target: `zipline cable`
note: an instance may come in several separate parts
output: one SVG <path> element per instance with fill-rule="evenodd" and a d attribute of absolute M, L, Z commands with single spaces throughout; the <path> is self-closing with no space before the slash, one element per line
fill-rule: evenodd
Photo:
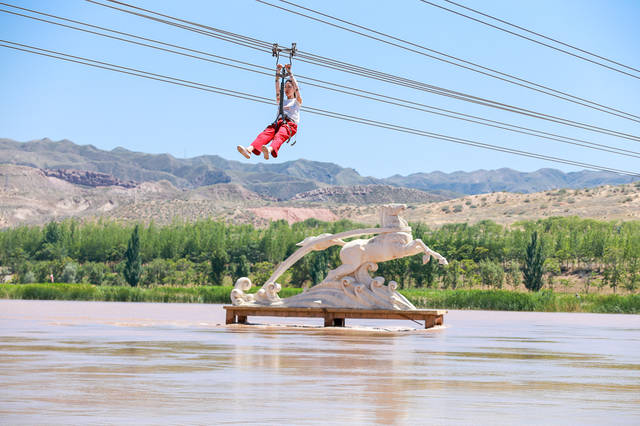
<path fill-rule="evenodd" d="M 271 71 L 271 68 L 257 65 L 244 61 L 234 59 L 198 50 L 139 36 L 132 34 L 90 24 L 79 21 L 16 6 L 1 2 L 0 5 L 3 5 L 46 16 L 60 20 L 74 23 L 96 29 L 122 35 L 136 39 L 184 50 L 188 52 L 196 53 L 223 60 Z M 193 58 L 218 64 L 254 72 L 254 70 L 244 67 L 202 57 L 157 46 L 103 33 L 48 20 L 10 11 L 0 8 L 0 12 L 2 12 L 31 19 L 45 23 L 51 24 L 108 38 L 133 44 Z M 270 71 L 268 75 L 273 74 Z M 266 75 L 268 73 L 261 73 Z"/>
<path fill-rule="evenodd" d="M 298 79 L 306 84 L 320 88 L 415 110 L 509 131 L 582 147 L 599 150 L 625 156 L 640 158 L 640 152 L 632 151 L 561 135 L 550 133 L 502 122 L 457 112 L 364 90 L 329 82 L 298 74 Z M 187 51 L 187 53 L 135 41 L 74 26 L 35 17 L 2 9 L 0 11 L 6 13 L 92 34 L 188 57 L 214 63 L 264 75 L 271 76 L 273 72 L 270 68 L 181 46 L 143 37 L 58 16 L 0 2 L 1 4 L 48 17 L 134 38 Z M 191 54 L 191 52 L 221 59 L 253 67 L 265 71 L 260 71 Z M 338 88 L 323 86 L 327 84 Z M 351 90 L 357 93 L 347 91 Z"/>
<path fill-rule="evenodd" d="M 396 77 L 392 75 L 372 70 L 360 74 L 360 70 L 367 70 L 366 68 L 360 67 L 331 59 L 309 54 L 305 52 L 298 51 L 297 57 L 299 61 L 313 64 L 378 80 L 448 97 L 502 110 L 516 113 L 586 130 L 618 137 L 635 141 L 640 141 L 639 136 L 629 134 L 591 125 L 510 105 L 426 84 Z M 209 34 L 204 30 L 156 18 L 136 12 L 103 4 L 94 0 L 85 0 L 91 3 L 111 8 L 185 29 L 218 38 L 217 34 Z M 127 5 L 133 9 L 146 10 L 135 6 Z M 159 14 L 158 12 L 148 11 L 152 13 L 168 17 L 170 15 Z M 199 27 L 213 28 L 200 24 L 193 24 Z M 125 3 L 113 0 L 104 0 L 121 4 Z M 184 22 L 190 22 L 177 18 L 169 17 Z M 310 55 L 314 59 L 303 59 Z M 217 31 L 223 30 L 213 29 Z"/>
<path fill-rule="evenodd" d="M 352 74 L 374 79 L 381 81 L 456 99 L 489 107 L 519 114 L 526 116 L 545 120 L 564 125 L 618 137 L 635 141 L 640 141 L 640 137 L 635 135 L 616 131 L 543 113 L 471 95 L 442 88 L 376 71 L 370 70 L 366 72 L 357 71 L 358 67 L 350 64 L 346 66 L 340 65 L 340 61 L 330 60 L 325 59 L 319 60 L 314 59 L 308 60 L 308 54 L 303 51 L 298 51 L 298 61 L 309 63 Z"/>
<path fill-rule="evenodd" d="M 227 31 L 175 17 L 135 6 L 122 2 L 114 0 L 104 0 L 106 1 L 149 13 L 166 18 L 172 19 L 186 25 L 196 26 L 229 38 L 235 38 L 245 43 L 253 45 L 257 48 L 267 49 L 270 53 L 273 44 L 267 42 L 246 36 Z M 121 11 L 135 15 L 158 21 L 158 22 L 167 23 L 167 21 L 147 15 L 143 15 L 136 12 L 120 8 L 92 0 L 85 0 L 88 2 L 105 7 Z"/>
<path fill-rule="evenodd" d="M 319 22 L 408 51 L 462 68 L 541 93 L 561 99 L 593 109 L 633 121 L 640 122 L 640 116 L 629 113 L 555 89 L 506 73 L 429 48 L 382 32 L 311 9 L 286 0 L 279 1 L 299 8 L 370 32 L 413 47 L 409 47 L 379 37 L 346 27 L 262 0 L 255 0 L 259 3 Z M 442 57 L 434 56 L 434 54 L 443 56 Z"/>
<path fill-rule="evenodd" d="M 153 73 L 128 67 L 121 66 L 105 62 L 72 55 L 28 45 L 0 39 L 0 46 L 62 60 L 126 74 L 177 85 L 195 88 L 229 96 L 250 100 L 267 104 L 274 104 L 273 100 L 267 98 L 204 84 Z"/>
<path fill-rule="evenodd" d="M 591 56 L 635 72 L 640 73 L 640 69 L 635 68 L 621 63 L 561 41 L 544 35 L 480 11 L 450 0 L 442 0 L 458 7 L 488 18 L 525 32 Z M 516 36 L 553 49 L 618 72 L 629 75 L 628 73 L 582 56 L 546 43 L 536 40 L 482 20 L 434 3 L 426 0 L 419 0 L 424 3 L 450 12 L 485 25 Z M 631 76 L 638 78 L 635 74 Z"/>
<path fill-rule="evenodd" d="M 132 68 L 86 58 L 0 39 L 0 46 L 16 50 L 107 70 L 196 89 L 266 104 L 275 105 L 274 101 L 268 98 L 182 79 Z M 507 153 L 592 169 L 637 177 L 640 177 L 639 173 L 581 162 L 493 145 L 461 138 L 434 133 L 383 122 L 311 107 L 303 107 L 304 111 L 315 114 L 357 123 L 446 141 L 471 146 Z"/>

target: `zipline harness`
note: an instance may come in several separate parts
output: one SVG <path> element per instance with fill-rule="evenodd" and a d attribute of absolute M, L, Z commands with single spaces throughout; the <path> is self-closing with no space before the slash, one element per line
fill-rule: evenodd
<path fill-rule="evenodd" d="M 284 113 L 284 95 L 285 79 L 289 74 L 284 66 L 279 73 L 276 71 L 276 76 L 280 78 L 279 107 L 278 113 L 272 125 L 275 127 L 280 119 L 282 119 L 283 123 L 286 127 L 288 135 L 291 135 L 291 130 L 288 123 L 291 121 Z M 280 53 L 285 52 L 289 52 L 289 65 L 291 65 L 293 56 L 297 53 L 296 43 L 292 43 L 291 48 L 280 48 L 277 43 L 274 43 L 272 47 L 272 54 L 276 59 L 276 70 L 279 63 Z M 289 136 L 289 138 L 284 142 L 289 143 L 293 136 Z M 295 145 L 297 141 L 295 139 L 291 142 L 291 146 Z"/>

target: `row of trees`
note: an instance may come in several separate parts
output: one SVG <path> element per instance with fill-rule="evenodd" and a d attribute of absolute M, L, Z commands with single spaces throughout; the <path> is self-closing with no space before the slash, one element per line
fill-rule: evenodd
<path fill-rule="evenodd" d="M 45 281 L 52 273 L 57 281 L 84 280 L 88 282 L 113 284 L 128 282 L 132 285 L 158 283 L 193 284 L 220 284 L 231 277 L 250 276 L 256 282 L 262 282 L 278 263 L 295 251 L 298 242 L 311 235 L 340 232 L 363 226 L 349 221 L 326 223 L 311 219 L 291 225 L 283 221 L 272 222 L 269 227 L 261 229 L 248 225 L 233 225 L 207 220 L 190 223 L 176 222 L 169 226 L 129 225 L 105 220 L 83 223 L 73 220 L 49 223 L 43 227 L 27 226 L 3 230 L 0 234 L 0 266 L 20 282 Z M 444 269 L 433 262 L 422 266 L 421 255 L 380 264 L 378 274 L 407 287 L 440 286 L 446 288 L 526 284 L 532 290 L 539 289 L 543 279 L 552 283 L 558 275 L 571 270 L 593 280 L 593 285 L 604 283 L 615 290 L 619 285 L 634 291 L 640 284 L 640 222 L 606 222 L 570 217 L 521 222 L 507 228 L 486 220 L 475 225 L 453 224 L 434 229 L 420 223 L 412 224 L 414 238 L 422 238 L 430 247 L 448 257 L 450 265 Z M 329 269 L 339 265 L 339 246 L 313 253 L 300 260 L 283 279 L 295 285 L 320 282 Z"/>

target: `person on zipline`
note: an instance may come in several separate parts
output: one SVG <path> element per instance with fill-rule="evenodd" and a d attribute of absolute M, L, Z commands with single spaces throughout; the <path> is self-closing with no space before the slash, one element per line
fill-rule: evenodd
<path fill-rule="evenodd" d="M 302 101 L 298 85 L 291 71 L 291 64 L 286 64 L 285 68 L 289 76 L 284 85 L 284 91 L 286 98 L 283 102 L 283 109 L 284 117 L 278 117 L 277 121 L 271 124 L 262 132 L 258 135 L 251 145 L 246 147 L 241 145 L 237 145 L 237 150 L 245 157 L 249 159 L 252 153 L 259 156 L 261 152 L 267 161 L 271 156 L 275 158 L 278 156 L 278 151 L 282 144 L 287 141 L 296 134 L 299 121 L 300 112 L 300 108 Z M 275 84 L 276 90 L 276 101 L 280 103 L 280 77 L 282 65 L 277 64 Z"/>

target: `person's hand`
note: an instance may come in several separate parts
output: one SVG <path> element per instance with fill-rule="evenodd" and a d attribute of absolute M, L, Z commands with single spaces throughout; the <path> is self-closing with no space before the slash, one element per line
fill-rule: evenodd
<path fill-rule="evenodd" d="M 280 71 L 282 69 L 283 65 L 281 64 L 277 64 L 277 70 Z"/>

